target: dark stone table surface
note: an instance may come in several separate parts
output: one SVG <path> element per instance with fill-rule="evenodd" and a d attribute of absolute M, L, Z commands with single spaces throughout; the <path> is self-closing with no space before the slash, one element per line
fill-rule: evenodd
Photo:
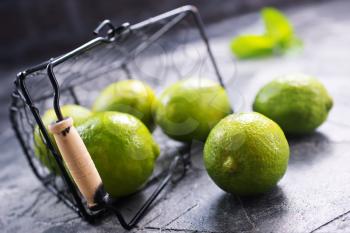
<path fill-rule="evenodd" d="M 327 121 L 314 134 L 300 138 L 289 138 L 291 153 L 288 171 L 277 187 L 267 194 L 253 198 L 242 198 L 227 194 L 214 185 L 207 175 L 203 167 L 200 152 L 193 154 L 193 165 L 186 177 L 176 185 L 170 185 L 153 206 L 151 210 L 132 232 L 350 232 L 350 102 L 350 1 L 328 1 L 293 7 L 286 9 L 287 14 L 294 23 L 297 34 L 304 40 L 304 51 L 300 54 L 257 60 L 237 61 L 234 65 L 228 46 L 229 38 L 241 32 L 260 32 L 262 25 L 256 12 L 225 20 L 207 27 L 215 55 L 223 72 L 231 72 L 234 67 L 235 73 L 232 88 L 234 89 L 232 98 L 236 111 L 250 111 L 253 98 L 259 87 L 277 75 L 294 72 L 302 72 L 318 77 L 327 87 L 334 99 L 334 106 Z M 7 112 L 4 108 L 1 113 L 0 200 L 0 232 L 124 232 L 115 217 L 109 216 L 96 225 L 90 225 L 81 219 L 42 186 L 32 173 L 6 119 Z M 7 79 L 1 83 L 1 95 L 8 94 Z"/>

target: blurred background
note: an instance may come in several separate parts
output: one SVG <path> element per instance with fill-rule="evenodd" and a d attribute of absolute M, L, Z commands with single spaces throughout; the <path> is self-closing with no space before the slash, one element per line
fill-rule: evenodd
<path fill-rule="evenodd" d="M 183 5 L 192 4 L 198 7 L 205 24 L 208 25 L 219 22 L 224 19 L 242 14 L 259 10 L 262 6 L 276 6 L 280 8 L 285 8 L 291 5 L 306 4 L 315 1 L 309 0 L 225 0 L 215 1 L 211 0 L 171 1 L 136 0 L 108 0 L 102 1 L 84 0 L 1 0 L 0 5 L 0 19 L 1 24 L 0 37 L 0 105 L 3 109 L 0 113 L 0 130 L 7 126 L 7 108 L 13 81 L 17 72 L 48 59 L 59 55 L 76 47 L 89 40 L 93 37 L 92 32 L 103 19 L 111 19 L 115 26 L 125 22 L 135 23 L 145 19 Z M 233 36 L 235 28 L 231 29 Z"/>
<path fill-rule="evenodd" d="M 6 67 L 17 66 L 21 64 L 31 63 L 35 60 L 42 60 L 54 56 L 74 47 L 91 38 L 93 30 L 99 22 L 106 18 L 112 20 L 116 26 L 124 22 L 135 23 L 142 20 L 183 5 L 188 4 L 196 5 L 199 9 L 205 23 L 210 23 L 219 21 L 225 18 L 255 10 L 267 5 L 272 5 L 281 7 L 302 2 L 307 2 L 307 0 L 228 0 L 212 1 L 214 0 L 170 1 L 138 0 L 107 0 L 103 1 L 87 0 L 29 0 L 2 0 L 0 4 L 0 14 L 2 25 L 0 33 L 1 42 L 0 45 L 0 61 L 1 65 Z"/>

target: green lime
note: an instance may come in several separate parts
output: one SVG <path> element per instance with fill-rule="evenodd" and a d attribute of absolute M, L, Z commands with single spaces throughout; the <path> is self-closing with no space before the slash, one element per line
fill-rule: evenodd
<path fill-rule="evenodd" d="M 37 125 L 34 130 L 34 150 L 35 154 L 44 165 L 56 174 L 59 174 L 59 171 L 53 156 L 51 155 L 49 150 L 43 141 L 41 136 L 40 131 Z M 68 116 L 73 118 L 74 124 L 75 126 L 79 126 L 82 123 L 89 117 L 92 115 L 91 111 L 81 106 L 75 105 L 65 105 L 61 107 L 61 109 L 63 116 L 68 117 Z M 56 144 L 53 136 L 48 129 L 48 125 L 58 120 L 53 109 L 48 109 L 42 117 L 42 121 L 45 126 L 50 138 L 51 142 L 53 142 L 55 148 L 57 152 L 59 151 Z"/>
<path fill-rule="evenodd" d="M 312 77 L 300 74 L 291 74 L 275 79 L 263 87 L 258 93 L 255 99 L 253 106 L 254 111 L 261 113 L 270 118 L 280 125 L 286 134 L 305 134 L 313 132 L 318 127 L 326 120 L 329 112 L 332 107 L 333 102 L 325 87 L 316 79 Z"/>
<path fill-rule="evenodd" d="M 191 78 L 176 83 L 168 87 L 162 94 L 159 100 L 156 112 L 156 122 L 162 128 L 163 132 L 173 139 L 181 141 L 186 141 L 197 140 L 204 141 L 212 128 L 223 118 L 232 112 L 227 94 L 224 88 L 219 84 L 213 81 L 207 79 Z"/>
<path fill-rule="evenodd" d="M 99 112 L 108 111 L 116 111 L 130 114 L 140 119 L 151 131 L 155 128 L 154 119 L 154 111 L 156 103 L 156 97 L 153 91 L 149 86 L 142 82 L 137 80 L 123 80 L 111 84 L 104 89 L 95 101 L 93 105 L 93 111 Z"/>
<path fill-rule="evenodd" d="M 155 161 L 159 154 L 159 147 L 153 139 L 151 134 L 145 125 L 139 120 L 133 116 L 128 114 L 116 112 L 103 112 L 95 114 L 84 123 L 77 128 L 91 156 L 102 179 L 105 188 L 108 193 L 115 198 L 125 196 L 134 192 L 143 185 L 152 173 L 155 163 Z"/>
<path fill-rule="evenodd" d="M 227 192 L 240 195 L 253 195 L 263 193 L 269 190 L 276 185 L 278 181 L 282 178 L 286 171 L 289 158 L 289 146 L 284 134 L 278 125 L 274 122 L 261 114 L 252 112 L 253 113 L 245 113 L 233 114 L 223 119 L 213 128 L 208 137 L 204 149 L 204 160 L 205 166 L 209 175 L 216 184 L 222 189 Z"/>

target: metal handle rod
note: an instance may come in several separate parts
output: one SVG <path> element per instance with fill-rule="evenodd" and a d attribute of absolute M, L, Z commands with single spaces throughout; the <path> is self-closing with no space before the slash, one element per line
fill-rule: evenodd
<path fill-rule="evenodd" d="M 61 111 L 59 102 L 60 98 L 60 94 L 59 85 L 53 71 L 53 66 L 51 62 L 50 62 L 47 67 L 47 70 L 50 82 L 51 82 L 54 91 L 53 104 L 54 110 L 58 120 L 58 122 L 63 120 L 64 118 Z"/>

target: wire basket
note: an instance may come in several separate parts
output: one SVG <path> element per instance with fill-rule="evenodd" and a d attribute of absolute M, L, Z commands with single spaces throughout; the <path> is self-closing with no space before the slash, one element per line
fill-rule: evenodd
<path fill-rule="evenodd" d="M 41 183 L 67 205 L 90 222 L 108 212 L 105 207 L 89 208 L 65 169 L 61 157 L 55 149 L 40 116 L 54 105 L 59 108 L 60 104 L 73 103 L 89 107 L 100 91 L 110 83 L 125 79 L 138 79 L 144 81 L 159 93 L 167 85 L 177 80 L 192 76 L 203 76 L 214 79 L 224 86 L 223 82 L 209 45 L 200 16 L 196 8 L 192 6 L 185 6 L 132 25 L 126 23 L 116 28 L 109 20 L 103 21 L 95 30 L 96 37 L 76 49 L 19 73 L 15 82 L 10 111 L 10 117 L 13 128 L 31 168 Z M 123 205 L 130 202 L 123 200 L 116 202 L 112 211 L 116 214 L 122 226 L 127 229 L 132 228 L 141 218 L 159 194 L 170 181 L 179 181 L 190 164 L 190 145 L 176 142 L 163 135 L 158 129 L 153 133 L 156 140 L 160 145 L 162 153 L 158 160 L 154 174 L 146 185 L 139 192 L 146 193 L 149 197 L 144 203 L 133 208 L 138 210 L 127 214 L 123 210 Z M 33 137 L 33 133 L 36 126 L 40 129 L 42 140 L 45 144 L 50 155 L 48 159 L 57 163 L 60 176 L 54 171 L 47 169 L 34 154 L 35 141 Z M 126 220 L 126 215 L 132 216 L 130 221 Z"/>

